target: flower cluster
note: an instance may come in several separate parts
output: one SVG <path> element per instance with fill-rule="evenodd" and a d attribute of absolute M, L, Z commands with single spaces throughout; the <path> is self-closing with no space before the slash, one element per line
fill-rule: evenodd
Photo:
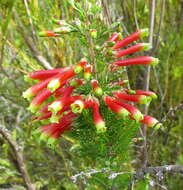
<path fill-rule="evenodd" d="M 48 120 L 50 123 L 39 128 L 39 132 L 41 132 L 43 137 L 48 137 L 54 141 L 58 139 L 65 131 L 71 130 L 77 118 L 82 112 L 85 109 L 90 109 L 92 113 L 93 122 L 96 128 L 97 133 L 101 133 L 107 131 L 105 120 L 102 116 L 102 112 L 100 106 L 103 101 L 106 107 L 120 117 L 137 121 L 144 124 L 149 127 L 154 127 L 159 128 L 161 124 L 154 118 L 148 115 L 143 115 L 140 110 L 130 103 L 147 104 L 153 99 L 157 98 L 156 94 L 150 91 L 136 90 L 129 89 L 125 87 L 129 80 L 116 81 L 108 84 L 108 89 L 115 89 L 111 87 L 119 87 L 118 90 L 105 91 L 100 85 L 100 81 L 95 78 L 93 67 L 94 65 L 88 63 L 87 59 L 83 59 L 75 65 L 68 67 L 46 70 L 36 71 L 29 73 L 27 77 L 39 81 L 23 93 L 23 97 L 31 101 L 29 108 L 27 109 L 36 114 L 35 121 Z M 121 49 L 135 41 L 140 39 L 143 37 L 148 35 L 148 29 L 143 29 L 136 32 L 123 39 L 120 33 L 115 33 L 104 43 L 104 47 L 107 52 L 104 56 L 109 56 L 113 60 L 110 66 L 116 70 L 120 67 L 137 64 L 145 64 L 154 65 L 158 64 L 158 59 L 148 56 L 133 58 L 129 59 L 115 60 L 115 59 L 137 52 L 150 49 L 150 45 L 146 43 L 139 43 L 125 49 Z M 51 31 L 45 31 L 40 33 L 40 36 L 52 37 L 56 37 L 71 31 L 66 27 L 63 26 L 58 29 Z M 86 83 L 90 85 L 91 91 L 87 94 L 81 94 L 77 89 Z M 55 23 L 62 25 L 67 25 L 65 21 L 55 20 Z M 111 69 L 106 63 L 106 68 Z"/>

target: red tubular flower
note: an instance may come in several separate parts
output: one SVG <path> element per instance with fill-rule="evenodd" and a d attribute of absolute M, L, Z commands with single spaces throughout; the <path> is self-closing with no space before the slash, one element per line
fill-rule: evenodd
<path fill-rule="evenodd" d="M 121 101 L 119 101 L 115 99 L 112 101 L 120 105 L 124 108 L 130 112 L 130 114 L 131 118 L 132 118 L 137 121 L 143 120 L 143 114 L 139 111 L 141 110 L 139 110 L 135 107 L 134 106 Z"/>
<path fill-rule="evenodd" d="M 65 128 L 61 127 L 61 124 L 57 124 L 53 123 L 55 124 L 50 124 L 40 127 L 39 131 L 42 133 L 41 138 L 42 140 L 42 138 L 46 138 L 50 137 L 51 138 L 58 139 L 63 132 L 64 132 Z M 57 135 L 54 135 L 56 131 L 57 131 Z"/>
<path fill-rule="evenodd" d="M 150 91 L 136 90 L 125 89 L 125 92 L 129 93 L 127 94 L 131 94 L 142 95 L 149 96 L 154 99 L 157 99 L 157 96 L 154 92 Z"/>
<path fill-rule="evenodd" d="M 71 85 L 65 88 L 61 88 L 61 87 L 55 91 L 55 97 L 66 96 L 70 96 L 75 88 L 83 84 L 84 82 L 84 80 L 80 79 L 75 79 L 69 82 L 69 84 Z"/>
<path fill-rule="evenodd" d="M 154 127 L 155 125 L 155 130 L 159 129 L 162 125 L 163 124 L 159 123 L 159 121 L 153 117 L 148 115 L 145 115 L 143 120 L 139 121 L 144 124 L 148 127 Z"/>
<path fill-rule="evenodd" d="M 137 30 L 139 31 L 135 32 L 129 36 L 119 41 L 117 41 L 117 42 L 112 48 L 112 50 L 116 50 L 125 46 L 126 46 L 131 43 L 137 40 L 138 40 L 143 37 L 148 35 L 148 29 L 143 29 L 141 30 Z"/>
<path fill-rule="evenodd" d="M 54 141 L 53 142 L 59 138 L 65 131 L 70 130 L 70 128 L 72 124 L 73 120 L 77 115 L 72 113 L 73 112 L 70 112 L 66 114 L 60 119 L 58 124 L 56 123 L 49 124 L 44 126 L 40 127 L 39 131 L 42 133 L 42 138 L 50 138 Z"/>
<path fill-rule="evenodd" d="M 104 101 L 109 108 L 114 112 L 118 114 L 120 116 L 124 118 L 128 117 L 129 113 L 130 115 L 129 111 L 120 105 L 116 103 L 112 100 L 115 100 L 109 96 L 105 96 L 104 99 Z"/>
<path fill-rule="evenodd" d="M 34 85 L 28 89 L 24 92 L 23 93 L 23 97 L 29 99 L 34 96 L 38 93 L 43 89 L 47 87 L 47 86 L 50 81 L 51 80 L 53 79 L 51 78 L 53 77 L 49 78 Z"/>
<path fill-rule="evenodd" d="M 137 90 L 135 91 L 137 95 L 144 95 L 152 97 L 153 99 L 157 99 L 157 96 L 154 92 L 150 91 Z"/>
<path fill-rule="evenodd" d="M 91 84 L 94 92 L 97 96 L 101 96 L 103 93 L 102 89 L 103 88 L 99 87 L 98 81 L 94 79 L 92 81 L 91 79 Z"/>
<path fill-rule="evenodd" d="M 57 37 L 61 35 L 59 34 L 57 34 L 53 31 L 49 30 L 47 31 L 43 31 L 38 33 L 39 36 L 42 37 Z"/>
<path fill-rule="evenodd" d="M 112 86 L 124 86 L 130 82 L 127 80 L 121 80 L 123 81 L 113 82 L 109 84 Z"/>
<path fill-rule="evenodd" d="M 88 80 L 91 78 L 92 72 L 92 66 L 91 65 L 87 65 L 84 70 L 84 77 L 87 81 Z"/>
<path fill-rule="evenodd" d="M 50 81 L 47 87 L 51 92 L 53 92 L 61 86 L 62 84 L 63 83 L 67 80 L 75 76 L 76 74 L 74 71 L 74 69 L 69 69 L 71 70 L 68 70 L 59 74 L 58 77 L 53 78 L 55 79 L 50 80 Z"/>
<path fill-rule="evenodd" d="M 48 111 L 50 112 L 47 112 L 40 116 L 35 119 L 35 121 L 38 121 L 47 119 L 51 117 L 52 116 L 52 112 Z"/>
<path fill-rule="evenodd" d="M 109 38 L 108 42 L 113 42 L 121 39 L 122 37 L 121 33 L 115 33 Z"/>
<path fill-rule="evenodd" d="M 93 121 L 95 126 L 97 130 L 97 133 L 102 133 L 106 131 L 105 123 L 101 115 L 100 114 L 99 110 L 99 106 L 97 102 L 95 104 L 94 102 L 92 106 L 93 116 Z"/>
<path fill-rule="evenodd" d="M 85 100 L 84 102 L 85 106 L 84 108 L 87 109 L 92 107 L 94 99 L 90 96 L 88 96 Z"/>
<path fill-rule="evenodd" d="M 118 60 L 113 62 L 113 65 L 116 66 L 122 66 L 135 65 L 148 64 L 153 65 L 157 65 L 159 63 L 159 59 L 153 57 L 147 56 L 143 56 L 145 57 L 130 58 L 132 59 Z"/>
<path fill-rule="evenodd" d="M 62 109 L 63 109 L 64 106 L 72 104 L 73 102 L 77 100 L 81 100 L 83 98 L 80 96 L 71 96 L 69 97 L 65 96 L 60 99 L 55 101 L 48 106 L 48 110 L 55 114 Z"/>
<path fill-rule="evenodd" d="M 70 70 L 56 74 L 55 76 L 48 78 L 34 85 L 28 89 L 24 92 L 23 93 L 23 97 L 29 99 L 34 96 L 49 85 L 49 86 L 51 89 L 52 90 L 48 89 L 52 92 L 52 91 L 55 87 L 55 89 L 59 86 L 58 84 L 59 82 L 60 86 L 64 84 L 65 84 L 66 80 L 71 77 L 75 75 L 75 72 L 73 75 L 73 69 L 70 69 Z M 63 81 L 61 85 L 60 80 Z M 59 78 L 63 77 L 62 78 L 62 79 Z"/>
<path fill-rule="evenodd" d="M 97 101 L 98 100 L 91 97 L 88 97 L 85 101 L 85 108 L 92 108 L 93 116 L 93 121 L 95 126 L 97 130 L 97 133 L 102 133 L 106 131 L 105 123 L 101 115 L 100 116 L 99 107 L 99 102 Z"/>
<path fill-rule="evenodd" d="M 33 113 L 38 110 L 38 109 L 44 101 L 52 95 L 52 92 L 48 91 L 50 90 L 45 89 L 37 95 L 32 101 L 28 109 L 29 110 Z"/>
<path fill-rule="evenodd" d="M 67 97 L 71 95 L 75 87 L 73 86 L 69 86 L 65 88 L 59 88 L 59 89 L 55 91 L 55 97 L 57 97 L 57 98 L 61 96 L 67 96 Z"/>
<path fill-rule="evenodd" d="M 72 69 L 66 68 L 70 70 L 67 70 L 65 71 L 57 74 L 54 76 L 44 80 L 34 85 L 27 90 L 23 93 L 23 97 L 29 99 L 33 96 L 34 96 L 41 90 L 47 87 L 52 92 L 56 90 L 58 88 L 69 79 L 76 75 L 76 73 L 80 72 L 84 67 L 86 64 L 86 62 L 82 61 L 77 65 L 76 65 L 74 69 L 70 68 Z"/>
<path fill-rule="evenodd" d="M 72 108 L 68 105 L 64 106 L 59 112 L 56 113 L 58 114 L 52 114 L 50 119 L 48 120 L 52 123 L 59 123 L 60 118 L 63 116 L 64 112 L 68 111 Z"/>
<path fill-rule="evenodd" d="M 36 113 L 36 115 L 40 116 L 41 115 L 45 114 L 45 113 L 49 112 L 48 107 L 51 103 L 48 103 L 46 104 L 39 109 Z"/>
<path fill-rule="evenodd" d="M 115 96 L 116 97 L 122 100 L 133 102 L 142 104 L 146 104 L 148 103 L 152 100 L 151 97 L 143 95 L 131 95 L 121 92 L 113 92 L 113 93 Z"/>
<path fill-rule="evenodd" d="M 139 43 L 135 45 L 126 49 L 119 51 L 113 52 L 113 55 L 118 58 L 123 56 L 127 55 L 140 51 L 146 51 L 150 49 L 151 47 L 149 43 Z"/>
<path fill-rule="evenodd" d="M 43 70 L 38 71 L 34 71 L 30 73 L 29 73 L 27 77 L 32 79 L 39 80 L 44 80 L 48 78 L 52 77 L 61 72 L 65 71 L 66 68 L 56 68 L 58 69 Z"/>
<path fill-rule="evenodd" d="M 110 39 L 106 42 L 108 47 L 111 47 L 115 45 L 116 41 L 122 39 L 122 37 L 121 33 L 115 33 L 109 38 Z"/>

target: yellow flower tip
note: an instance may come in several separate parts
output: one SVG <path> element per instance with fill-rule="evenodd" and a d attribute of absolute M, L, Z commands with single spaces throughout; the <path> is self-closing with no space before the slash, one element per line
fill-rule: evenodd
<path fill-rule="evenodd" d="M 54 114 L 55 114 L 62 109 L 61 103 L 58 101 L 56 101 L 54 102 L 48 106 L 48 110 L 52 112 Z"/>
<path fill-rule="evenodd" d="M 141 95 L 141 98 L 139 103 L 142 104 L 149 104 L 151 102 L 152 98 L 149 96 Z"/>
<path fill-rule="evenodd" d="M 71 109 L 73 113 L 81 113 L 83 111 L 84 107 L 84 105 L 83 101 L 79 100 L 77 100 L 72 104 L 71 105 Z"/>
<path fill-rule="evenodd" d="M 159 65 L 159 59 L 157 58 L 152 58 L 152 60 L 151 65 L 156 66 L 158 63 Z"/>
<path fill-rule="evenodd" d="M 155 129 L 153 130 L 158 130 L 162 127 L 162 123 L 159 123 L 155 124 L 153 128 Z"/>
<path fill-rule="evenodd" d="M 145 37 L 149 35 L 149 29 L 147 28 L 143 29 L 140 30 L 141 34 L 140 33 L 141 38 Z"/>
<path fill-rule="evenodd" d="M 29 89 L 24 92 L 22 94 L 23 97 L 28 100 L 32 100 L 30 99 L 34 96 L 33 92 L 32 94 L 30 89 Z"/>
<path fill-rule="evenodd" d="M 140 112 L 139 112 L 135 114 L 134 113 L 133 118 L 136 119 L 134 120 L 138 122 L 142 120 L 143 120 L 144 117 L 142 113 Z"/>
<path fill-rule="evenodd" d="M 106 122 L 102 121 L 97 124 L 96 125 L 96 129 L 98 134 L 101 133 L 107 132 L 106 131 L 105 123 Z"/>
<path fill-rule="evenodd" d="M 53 92 L 60 87 L 61 84 L 59 79 L 53 79 L 55 80 L 51 80 L 48 84 L 47 88 L 52 92 Z"/>
<path fill-rule="evenodd" d="M 119 116 L 121 116 L 123 118 L 127 118 L 129 116 L 130 112 L 129 112 L 125 109 L 121 109 L 120 114 L 119 112 Z"/>

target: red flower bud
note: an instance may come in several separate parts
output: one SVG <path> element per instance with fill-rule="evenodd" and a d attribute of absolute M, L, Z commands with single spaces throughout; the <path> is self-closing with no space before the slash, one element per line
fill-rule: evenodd
<path fill-rule="evenodd" d="M 131 95 L 121 92 L 113 92 L 113 93 L 115 96 L 116 97 L 122 100 L 133 102 L 142 104 L 146 104 L 148 103 L 152 100 L 151 97 L 150 97 L 143 95 Z"/>
<path fill-rule="evenodd" d="M 87 81 L 88 80 L 90 79 L 92 74 L 91 75 L 92 71 L 92 66 L 91 65 L 87 65 L 84 70 L 84 77 Z"/>
<path fill-rule="evenodd" d="M 80 79 L 76 79 L 78 78 L 74 79 L 73 80 L 69 82 L 71 86 L 76 87 L 77 87 L 84 84 L 84 80 Z"/>
<path fill-rule="evenodd" d="M 144 124 L 148 127 L 154 127 L 155 125 L 155 130 L 159 129 L 162 125 L 163 124 L 159 123 L 159 121 L 153 117 L 148 115 L 145 115 L 143 120 L 139 121 Z"/>
<path fill-rule="evenodd" d="M 91 79 L 91 84 L 93 89 L 95 89 L 99 87 L 98 81 L 94 79 L 92 81 Z"/>
<path fill-rule="evenodd" d="M 98 81 L 94 79 L 92 81 L 91 79 L 91 84 L 94 92 L 97 96 L 101 96 L 103 93 L 102 89 L 103 88 L 99 87 Z"/>
<path fill-rule="evenodd" d="M 52 21 L 53 23 L 64 26 L 64 25 L 68 25 L 68 22 L 67 24 L 65 20 L 61 20 L 55 19 L 53 17 Z"/>
<path fill-rule="evenodd" d="M 159 63 L 159 59 L 153 57 L 147 56 L 143 56 L 145 57 L 130 58 L 132 59 L 118 60 L 113 62 L 113 65 L 118 66 L 122 66 L 135 65 L 144 64 L 157 65 Z"/>
<path fill-rule="evenodd" d="M 48 91 L 50 90 L 45 89 L 37 95 L 32 101 L 28 109 L 29 110 L 33 113 L 38 110 L 38 109 L 44 101 L 52 95 L 52 92 Z"/>
<path fill-rule="evenodd" d="M 43 31 L 38 33 L 39 36 L 42 37 L 57 37 L 61 35 L 59 34 L 57 34 L 53 31 L 49 30 L 47 31 Z"/>
<path fill-rule="evenodd" d="M 97 37 L 97 30 L 95 29 L 90 29 L 90 31 L 89 31 L 92 38 L 96 39 Z"/>
<path fill-rule="evenodd" d="M 109 96 L 105 96 L 104 99 L 104 101 L 109 108 L 114 112 L 118 114 L 118 115 L 123 117 L 127 117 L 129 114 L 128 110 L 123 107 L 122 106 L 118 104 L 113 101 L 114 99 Z"/>
<path fill-rule="evenodd" d="M 135 45 L 126 49 L 119 51 L 113 52 L 113 55 L 118 58 L 123 56 L 127 55 L 140 51 L 146 51 L 150 49 L 151 47 L 149 43 L 139 43 Z"/>
<path fill-rule="evenodd" d="M 148 29 L 143 29 L 141 30 L 137 30 L 139 31 L 135 32 L 127 37 L 119 41 L 117 41 L 117 43 L 113 46 L 112 50 L 115 50 L 123 47 L 126 46 L 131 43 L 137 40 L 138 40 L 143 37 L 148 35 Z"/>
<path fill-rule="evenodd" d="M 76 31 L 77 30 L 72 29 L 68 26 L 63 26 L 58 28 L 57 28 L 53 30 L 55 32 L 53 33 L 60 34 L 65 34 Z"/>
<path fill-rule="evenodd" d="M 121 101 L 119 101 L 115 99 L 112 101 L 120 105 L 124 108 L 130 112 L 130 115 L 134 120 L 139 121 L 143 119 L 143 114 L 139 111 L 141 110 L 139 110 L 135 107 L 134 106 Z"/>
<path fill-rule="evenodd" d="M 84 59 L 80 59 L 82 60 L 76 65 L 74 71 L 76 72 L 74 73 L 79 73 L 84 70 L 84 69 L 87 64 L 87 62 L 85 58 L 82 58 Z"/>

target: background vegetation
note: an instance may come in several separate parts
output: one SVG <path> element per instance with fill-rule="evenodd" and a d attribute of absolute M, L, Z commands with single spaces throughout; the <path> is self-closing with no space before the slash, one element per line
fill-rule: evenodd
<path fill-rule="evenodd" d="M 46 143 L 40 142 L 38 137 L 33 135 L 32 129 L 36 124 L 31 123 L 31 115 L 26 109 L 28 103 L 21 97 L 22 93 L 30 84 L 24 83 L 24 75 L 30 71 L 64 66 L 74 64 L 82 57 L 85 52 L 82 45 L 82 39 L 78 39 L 78 35 L 64 35 L 60 38 L 38 38 L 37 32 L 54 27 L 51 18 L 65 19 L 70 22 L 80 17 L 69 1 L 61 0 L 0 0 L 0 71 L 0 134 L 0 188 L 11 188 L 17 190 L 27 188 L 25 179 L 22 178 L 22 170 L 20 165 L 24 168 L 26 164 L 27 171 L 24 176 L 30 176 L 26 183 L 35 185 L 36 189 L 51 190 L 85 190 L 142 189 L 171 189 L 181 190 L 183 186 L 182 176 L 181 172 L 177 173 L 155 172 L 151 174 L 144 173 L 135 175 L 133 172 L 148 166 L 183 165 L 183 86 L 183 68 L 182 64 L 183 54 L 183 26 L 183 0 L 152 0 L 148 1 L 142 0 L 104 0 L 76 1 L 84 5 L 89 1 L 92 6 L 101 4 L 101 20 L 95 20 L 95 13 L 93 17 L 94 25 L 98 31 L 104 23 L 109 26 L 116 21 L 120 24 L 114 29 L 123 32 L 124 36 L 140 28 L 152 28 L 152 18 L 155 24 L 152 31 L 153 49 L 148 53 L 160 59 L 160 64 L 150 71 L 150 89 L 159 95 L 158 99 L 152 103 L 149 109 L 149 113 L 160 120 L 164 125 L 159 131 L 148 130 L 143 134 L 146 142 L 138 140 L 141 134 L 136 127 L 132 127 L 127 123 L 125 127 L 113 132 L 124 134 L 117 139 L 111 139 L 118 156 L 114 158 L 108 157 L 108 153 L 103 155 L 106 144 L 100 141 L 85 140 L 81 149 L 77 143 L 67 136 L 62 137 L 58 145 L 54 150 L 50 149 Z M 127 74 L 130 81 L 130 86 L 135 89 L 144 89 L 147 81 L 147 67 L 135 66 L 127 69 Z M 71 176 L 84 173 L 73 183 Z M 112 114 L 109 118 L 109 122 L 115 123 Z M 117 172 L 125 172 L 119 175 L 110 175 Z M 155 14 L 151 17 L 153 9 Z M 92 173 L 91 178 L 87 172 Z M 3 133 L 5 128 L 9 130 Z M 12 136 L 6 136 L 6 132 Z"/>

